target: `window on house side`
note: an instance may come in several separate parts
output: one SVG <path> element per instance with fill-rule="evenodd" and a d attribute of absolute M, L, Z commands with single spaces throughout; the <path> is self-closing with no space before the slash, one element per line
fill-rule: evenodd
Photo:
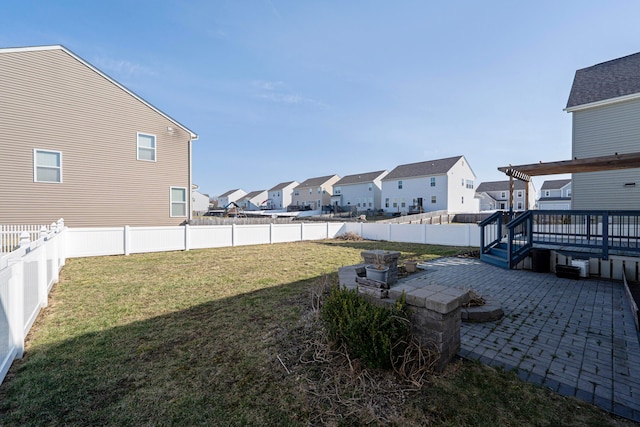
<path fill-rule="evenodd" d="M 186 188 L 180 187 L 171 187 L 170 191 L 171 207 L 171 217 L 186 217 L 187 208 L 186 205 Z"/>
<path fill-rule="evenodd" d="M 430 180 L 430 185 L 431 187 L 435 187 L 436 185 L 436 179 L 435 177 L 431 177 Z"/>
<path fill-rule="evenodd" d="M 464 196 L 461 196 L 461 204 L 464 204 Z"/>
<path fill-rule="evenodd" d="M 385 207 L 388 208 L 389 208 L 389 198 L 385 198 Z"/>
<path fill-rule="evenodd" d="M 431 196 L 431 202 L 432 204 L 436 203 L 436 196 Z"/>
<path fill-rule="evenodd" d="M 403 188 L 403 184 L 402 180 L 399 180 L 398 183 L 398 189 L 402 189 Z"/>
<path fill-rule="evenodd" d="M 138 131 L 137 136 L 137 160 L 149 161 L 156 162 L 156 139 L 155 135 L 139 133 Z"/>
<path fill-rule="evenodd" d="M 62 183 L 62 153 L 58 151 L 51 151 L 34 149 L 34 182 Z"/>
<path fill-rule="evenodd" d="M 506 196 L 506 192 L 502 191 L 504 192 L 501 192 L 501 198 L 503 198 L 503 200 Z"/>
<path fill-rule="evenodd" d="M 550 196 L 550 192 L 551 191 L 547 190 L 545 192 L 545 197 L 549 197 Z"/>
<path fill-rule="evenodd" d="M 521 190 L 517 192 L 517 197 L 520 198 L 521 198 L 523 194 Z"/>

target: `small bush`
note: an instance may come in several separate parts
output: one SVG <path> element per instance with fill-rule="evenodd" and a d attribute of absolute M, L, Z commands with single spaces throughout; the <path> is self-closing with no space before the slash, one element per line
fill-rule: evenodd
<path fill-rule="evenodd" d="M 364 240 L 362 237 L 357 234 L 353 232 L 347 232 L 342 234 L 335 237 L 336 239 L 348 241 L 360 241 Z"/>
<path fill-rule="evenodd" d="M 330 338 L 340 344 L 344 344 L 352 357 L 359 359 L 364 367 L 378 369 L 386 369 L 391 367 L 394 361 L 403 354 L 410 340 L 410 333 L 409 312 L 405 302 L 404 297 L 390 308 L 381 307 L 373 304 L 367 300 L 356 291 L 335 286 L 321 308 L 321 318 L 327 326 Z"/>

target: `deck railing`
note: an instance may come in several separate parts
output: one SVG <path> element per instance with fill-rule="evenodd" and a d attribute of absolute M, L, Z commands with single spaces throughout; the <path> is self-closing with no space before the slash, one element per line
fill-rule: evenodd
<path fill-rule="evenodd" d="M 640 211 L 532 210 L 521 214 L 506 223 L 502 231 L 505 213 L 497 212 L 479 224 L 481 228 L 481 252 L 486 253 L 500 244 L 506 245 L 507 263 L 511 268 L 525 257 L 532 247 L 552 248 L 568 254 L 577 254 L 607 260 L 610 255 L 623 255 L 640 256 Z"/>

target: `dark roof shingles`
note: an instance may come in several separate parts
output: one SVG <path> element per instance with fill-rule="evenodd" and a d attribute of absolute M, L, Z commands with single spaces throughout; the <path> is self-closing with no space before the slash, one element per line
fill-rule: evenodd
<path fill-rule="evenodd" d="M 426 161 L 422 162 L 400 165 L 395 168 L 387 175 L 382 179 L 385 181 L 396 179 L 438 175 L 446 174 L 463 156 L 457 156 L 455 157 Z"/>
<path fill-rule="evenodd" d="M 566 108 L 605 100 L 633 94 L 640 93 L 640 53 L 630 55 L 584 68 L 576 71 Z"/>

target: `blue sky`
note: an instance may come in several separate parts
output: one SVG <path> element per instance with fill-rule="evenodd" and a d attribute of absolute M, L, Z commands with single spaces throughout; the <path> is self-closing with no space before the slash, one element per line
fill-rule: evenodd
<path fill-rule="evenodd" d="M 639 1 L 429 1 L 311 1 L 255 0 L 219 1 L 117 0 L 67 1 L 3 0 L 0 9 L 0 47 L 63 45 L 201 136 L 194 144 L 193 179 L 203 192 L 216 196 L 236 187 L 249 191 L 267 189 L 280 182 L 334 174 L 345 175 L 392 168 L 402 164 L 464 154 L 480 182 L 506 179 L 497 166 L 569 159 L 571 152 L 571 115 L 564 111 L 575 70 L 640 51 Z M 535 180 L 538 190 L 544 178 Z"/>

